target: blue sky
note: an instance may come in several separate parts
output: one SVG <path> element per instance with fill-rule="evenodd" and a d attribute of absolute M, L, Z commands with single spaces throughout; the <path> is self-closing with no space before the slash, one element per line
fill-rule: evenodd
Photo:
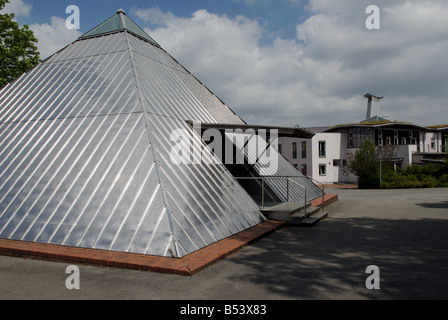
<path fill-rule="evenodd" d="M 117 9 L 122 8 L 138 23 L 145 23 L 140 19 L 131 13 L 134 9 L 151 7 L 158 8 L 164 11 L 168 11 L 179 17 L 189 17 L 199 9 L 205 9 L 210 12 L 231 16 L 243 15 L 252 19 L 257 19 L 266 30 L 266 40 L 278 35 L 283 37 L 294 38 L 296 33 L 295 27 L 299 23 L 304 21 L 310 15 L 306 7 L 307 2 L 299 0 L 295 1 L 291 0 L 282 1 L 269 0 L 265 1 L 229 0 L 192 0 L 188 1 L 172 0 L 134 1 L 110 0 L 98 0 L 94 1 L 76 0 L 29 0 L 25 2 L 32 6 L 31 16 L 17 16 L 18 22 L 29 24 L 49 22 L 52 16 L 64 17 L 66 6 L 77 5 L 81 11 L 81 31 L 86 32 L 112 15 Z M 18 0 L 10 0 L 13 2 Z"/>
<path fill-rule="evenodd" d="M 447 102 L 448 98 L 448 65 L 445 60 L 448 49 L 448 1 L 444 0 L 245 0 L 175 0 L 155 1 L 121 0 L 12 0 L 7 10 L 17 12 L 17 22 L 30 25 L 39 41 L 39 49 L 44 58 L 59 50 L 114 14 L 120 7 L 185 67 L 193 73 L 211 90 L 249 123 L 295 126 L 327 126 L 364 120 L 366 108 L 365 92 L 386 97 L 376 109 L 378 114 L 394 120 L 406 121 L 421 125 L 448 124 Z M 67 5 L 78 5 L 81 13 L 81 30 L 69 30 L 65 28 L 66 10 Z M 381 30 L 368 30 L 366 8 L 374 3 L 380 10 Z"/>

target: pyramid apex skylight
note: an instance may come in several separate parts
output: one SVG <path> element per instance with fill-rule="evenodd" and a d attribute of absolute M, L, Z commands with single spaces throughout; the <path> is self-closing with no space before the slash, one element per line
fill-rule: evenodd
<path fill-rule="evenodd" d="M 133 21 L 128 17 L 123 9 L 119 9 L 114 16 L 105 21 L 80 37 L 79 40 L 83 40 L 89 38 L 96 37 L 125 30 L 136 36 L 141 38 L 155 45 L 159 46 L 159 44 L 153 39 L 140 27 Z"/>

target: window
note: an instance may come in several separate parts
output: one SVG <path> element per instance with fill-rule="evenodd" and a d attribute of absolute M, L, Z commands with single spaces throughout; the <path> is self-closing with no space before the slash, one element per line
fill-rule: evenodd
<path fill-rule="evenodd" d="M 338 167 L 340 167 L 342 162 L 341 163 L 341 159 L 334 159 L 333 162 L 333 166 Z"/>
<path fill-rule="evenodd" d="M 300 169 L 299 169 L 301 173 L 305 176 L 307 176 L 308 172 L 307 174 L 307 166 L 306 164 L 302 164 L 300 167 Z"/>
<path fill-rule="evenodd" d="M 435 150 L 436 146 L 436 143 L 435 138 L 432 138 L 431 141 L 431 149 L 434 150 Z"/>
<path fill-rule="evenodd" d="M 378 132 L 378 146 L 383 146 L 383 132 L 384 131 L 380 130 Z"/>
<path fill-rule="evenodd" d="M 375 130 L 372 128 L 359 128 L 353 127 L 355 128 L 350 128 L 348 131 L 348 147 L 351 148 L 358 148 L 362 146 L 367 140 L 375 141 L 375 138 L 377 134 Z"/>
<path fill-rule="evenodd" d="M 319 157 L 324 158 L 326 157 L 326 141 L 319 141 Z"/>
<path fill-rule="evenodd" d="M 302 159 L 306 159 L 307 157 L 307 145 L 306 141 L 303 141 L 302 144 Z"/>
<path fill-rule="evenodd" d="M 297 143 L 293 143 L 292 145 L 293 149 L 293 159 L 297 159 Z"/>
<path fill-rule="evenodd" d="M 326 164 L 320 164 L 319 167 L 319 175 L 322 176 L 326 176 L 327 174 L 327 168 Z"/>

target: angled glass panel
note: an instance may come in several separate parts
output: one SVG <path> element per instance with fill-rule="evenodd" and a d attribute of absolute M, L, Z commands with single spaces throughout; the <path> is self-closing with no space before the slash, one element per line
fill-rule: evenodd
<path fill-rule="evenodd" d="M 80 37 L 82 39 L 93 37 L 109 33 L 126 29 L 131 32 L 144 39 L 158 46 L 157 42 L 152 39 L 149 35 L 127 16 L 124 12 L 120 10 L 115 15 L 96 27 Z"/>
<path fill-rule="evenodd" d="M 115 31 L 120 30 L 124 28 L 120 14 L 115 15 L 96 27 L 88 32 L 82 36 L 81 37 L 81 38 L 85 38 L 98 35 Z"/>
<path fill-rule="evenodd" d="M 153 39 L 143 30 L 135 23 L 128 17 L 125 14 L 124 18 L 125 22 L 125 28 L 130 31 L 158 46 L 157 42 Z"/>

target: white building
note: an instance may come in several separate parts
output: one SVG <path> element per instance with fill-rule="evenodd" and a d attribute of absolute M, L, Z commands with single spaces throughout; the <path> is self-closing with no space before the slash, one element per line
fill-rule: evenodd
<path fill-rule="evenodd" d="M 422 127 L 414 124 L 387 120 L 379 116 L 370 117 L 372 99 L 383 99 L 367 94 L 365 98 L 369 98 L 367 120 L 355 124 L 339 125 L 332 127 L 306 128 L 316 134 L 311 140 L 291 138 L 279 138 L 279 149 L 283 156 L 306 175 L 322 183 L 356 183 L 358 178 L 342 169 L 347 163 L 350 154 L 354 154 L 367 139 L 373 140 L 376 147 L 383 147 L 382 151 L 393 149 L 393 155 L 385 155 L 384 161 L 392 162 L 396 166 L 405 168 L 413 164 L 424 164 L 434 162 L 444 162 L 448 148 L 448 125 L 428 127 Z M 386 148 L 391 145 L 394 148 Z"/>
<path fill-rule="evenodd" d="M 356 182 L 356 177 L 351 174 L 347 174 L 342 169 L 346 162 L 347 145 L 346 140 L 342 138 L 343 134 L 339 133 L 323 132 L 330 128 L 309 128 L 307 129 L 316 134 L 311 140 L 307 139 L 285 138 L 279 138 L 279 148 L 283 156 L 288 160 L 305 175 L 310 177 L 322 183 L 329 184 L 336 182 L 344 182 L 349 183 Z"/>

